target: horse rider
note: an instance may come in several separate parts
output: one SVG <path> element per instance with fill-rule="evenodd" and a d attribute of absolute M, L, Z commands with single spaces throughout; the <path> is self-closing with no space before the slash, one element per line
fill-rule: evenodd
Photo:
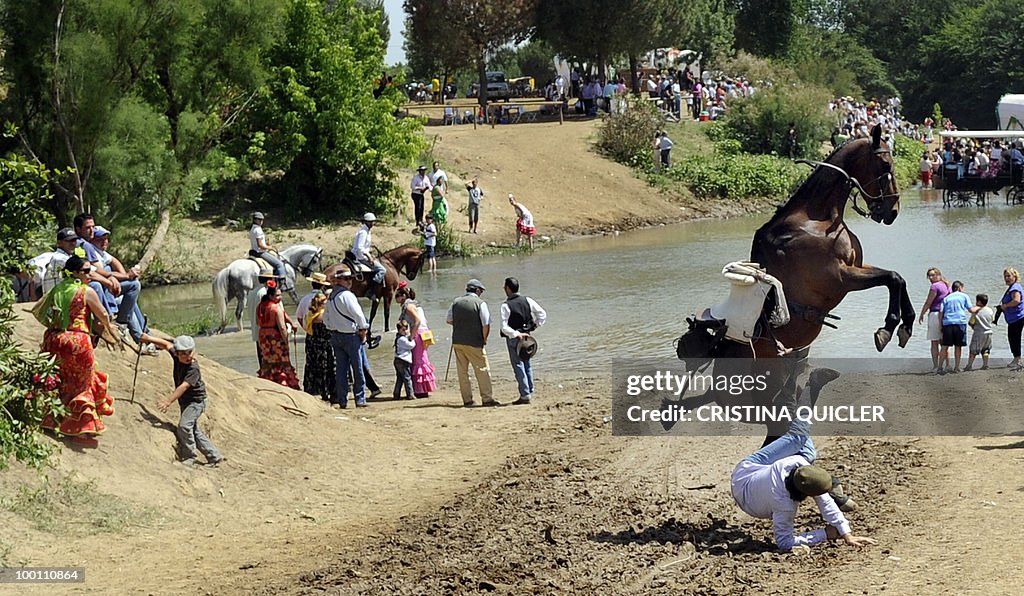
<path fill-rule="evenodd" d="M 356 261 L 370 267 L 374 272 L 372 280 L 367 289 L 366 296 L 372 301 L 377 300 L 378 290 L 383 284 L 386 271 L 383 265 L 372 256 L 372 237 L 371 230 L 376 221 L 375 215 L 371 212 L 367 212 L 363 216 L 361 225 L 355 237 L 351 251 Z"/>
<path fill-rule="evenodd" d="M 274 276 L 281 280 L 286 280 L 286 273 L 284 264 L 276 254 L 276 249 L 273 245 L 269 245 L 262 227 L 265 215 L 261 212 L 257 211 L 252 214 L 253 222 L 249 233 L 250 245 L 249 256 L 263 259 L 273 268 Z M 286 292 L 291 288 L 281 288 Z"/>

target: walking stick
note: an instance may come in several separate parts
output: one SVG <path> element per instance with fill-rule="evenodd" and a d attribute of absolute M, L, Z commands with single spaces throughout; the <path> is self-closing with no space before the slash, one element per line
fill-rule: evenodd
<path fill-rule="evenodd" d="M 131 396 L 130 403 L 134 405 L 134 399 L 136 391 L 136 386 L 142 352 L 142 346 L 140 345 L 137 351 L 137 357 L 135 362 Z M 142 329 L 144 333 L 148 326 L 148 316 L 144 315 Z"/>
<path fill-rule="evenodd" d="M 445 378 L 445 382 L 447 382 L 449 377 L 450 367 L 454 344 L 451 344 L 446 369 Z"/>

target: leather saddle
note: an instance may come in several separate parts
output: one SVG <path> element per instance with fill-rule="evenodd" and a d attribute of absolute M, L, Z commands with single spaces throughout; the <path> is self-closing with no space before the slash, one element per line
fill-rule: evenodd
<path fill-rule="evenodd" d="M 355 254 L 348 250 L 345 251 L 345 256 L 342 262 L 348 266 L 357 280 L 362 281 L 363 279 L 363 275 L 368 273 L 372 275 L 374 269 L 361 262 L 356 259 Z"/>

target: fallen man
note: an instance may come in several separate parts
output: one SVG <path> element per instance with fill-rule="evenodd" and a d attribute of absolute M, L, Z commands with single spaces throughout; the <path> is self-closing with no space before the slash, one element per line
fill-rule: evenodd
<path fill-rule="evenodd" d="M 842 511 L 852 511 L 856 505 L 843 493 L 841 484 L 825 470 L 812 464 L 816 458 L 816 451 L 809 433 L 810 422 L 794 416 L 787 433 L 743 460 L 734 469 L 731 480 L 731 489 L 734 499 L 742 510 L 753 517 L 772 520 L 775 542 L 780 549 L 788 551 L 799 546 L 809 547 L 828 540 L 832 541 L 841 538 L 849 545 L 862 546 L 877 544 L 874 539 L 854 535 Z M 813 498 L 826 523 L 825 528 L 799 533 L 793 528 L 797 508 L 808 496 Z M 828 369 L 816 369 L 810 373 L 807 387 L 797 390 L 797 406 L 813 406 L 821 387 L 838 377 L 838 372 Z"/>

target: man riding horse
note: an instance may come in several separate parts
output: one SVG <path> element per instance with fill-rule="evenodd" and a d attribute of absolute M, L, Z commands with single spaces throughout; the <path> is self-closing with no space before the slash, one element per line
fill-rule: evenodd
<path fill-rule="evenodd" d="M 366 212 L 363 217 L 361 225 L 355 237 L 351 252 L 356 261 L 372 269 L 374 273 L 365 295 L 372 301 L 377 301 L 382 292 L 382 286 L 386 272 L 385 267 L 372 255 L 372 237 L 371 230 L 376 221 L 375 215 L 371 212 Z"/>
<path fill-rule="evenodd" d="M 268 243 L 262 227 L 265 215 L 261 212 L 257 211 L 252 214 L 252 225 L 249 233 L 250 243 L 249 257 L 261 258 L 269 264 L 272 268 L 275 276 L 280 280 L 286 279 L 286 273 L 284 264 L 276 254 L 276 248 Z M 291 288 L 282 288 L 283 291 L 289 291 Z"/>

